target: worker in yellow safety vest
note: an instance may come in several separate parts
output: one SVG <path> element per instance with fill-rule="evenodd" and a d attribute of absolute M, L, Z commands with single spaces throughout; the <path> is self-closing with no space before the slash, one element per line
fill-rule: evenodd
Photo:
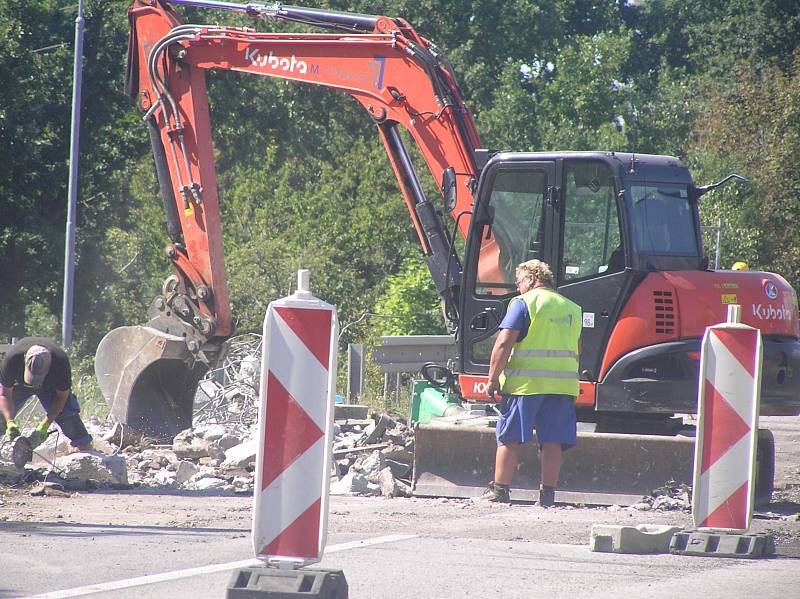
<path fill-rule="evenodd" d="M 519 265 L 516 270 L 516 284 L 521 295 L 510 302 L 490 357 L 488 397 L 498 403 L 499 418 L 496 429 L 497 447 L 494 479 L 482 497 L 491 502 L 510 502 L 510 485 L 519 461 L 519 445 L 532 441 L 535 429 L 541 463 L 541 482 L 537 506 L 548 507 L 555 504 L 555 492 L 562 461 L 562 451 L 576 445 L 577 430 L 574 403 L 579 391 L 578 362 L 582 315 L 580 307 L 554 290 L 553 274 L 547 264 L 538 260 L 530 260 Z"/>

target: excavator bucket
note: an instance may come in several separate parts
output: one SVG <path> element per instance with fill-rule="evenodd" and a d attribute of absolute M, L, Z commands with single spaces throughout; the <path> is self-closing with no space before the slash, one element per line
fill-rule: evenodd
<path fill-rule="evenodd" d="M 691 486 L 693 478 L 694 437 L 578 432 L 577 446 L 565 452 L 556 498 L 560 502 L 602 505 L 631 505 L 666 484 Z M 416 426 L 412 494 L 419 496 L 478 497 L 484 491 L 494 472 L 496 444 L 494 428 L 484 419 L 454 417 L 437 419 Z M 538 499 L 540 472 L 538 452 L 535 443 L 521 446 L 519 467 L 512 484 L 512 499 L 526 501 Z M 772 470 L 774 466 L 774 445 L 769 431 L 759 430 L 759 459 L 756 478 L 756 505 L 768 503 L 772 494 Z"/>
<path fill-rule="evenodd" d="M 194 398 L 198 383 L 207 370 L 206 365 L 193 359 L 184 339 L 146 326 L 125 326 L 110 331 L 99 344 L 95 358 L 95 373 L 104 398 L 109 405 L 114 419 L 142 433 L 160 440 L 171 440 L 175 434 L 191 426 Z"/>

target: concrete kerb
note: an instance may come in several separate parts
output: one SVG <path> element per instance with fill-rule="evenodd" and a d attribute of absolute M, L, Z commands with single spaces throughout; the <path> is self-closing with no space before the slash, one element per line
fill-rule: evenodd
<path fill-rule="evenodd" d="M 614 525 L 593 525 L 590 538 L 590 550 L 596 552 L 603 552 L 627 554 L 641 554 L 668 553 L 673 536 L 684 529 L 682 527 L 665 525 L 643 525 L 634 526 Z"/>

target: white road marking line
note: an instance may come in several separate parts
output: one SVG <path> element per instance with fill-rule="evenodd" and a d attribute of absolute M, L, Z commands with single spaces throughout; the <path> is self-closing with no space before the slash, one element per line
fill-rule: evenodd
<path fill-rule="evenodd" d="M 255 558 L 250 559 L 186 569 L 104 583 L 96 584 L 31 596 L 30 599 L 59 599 L 83 596 L 101 592 L 117 590 L 169 581 L 241 568 L 263 566 L 265 562 Z M 397 534 L 337 544 L 326 548 L 324 553 L 333 553 L 368 546 L 394 542 L 414 538 L 418 535 L 406 534 Z"/>

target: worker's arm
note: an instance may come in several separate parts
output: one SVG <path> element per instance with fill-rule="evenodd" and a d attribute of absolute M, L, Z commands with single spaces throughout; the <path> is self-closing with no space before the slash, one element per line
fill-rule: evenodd
<path fill-rule="evenodd" d="M 489 381 L 487 387 L 487 393 L 490 399 L 496 400 L 495 396 L 499 393 L 500 389 L 499 377 L 509 360 L 513 347 L 517 340 L 520 332 L 515 329 L 508 328 L 501 330 L 496 340 L 491 353 L 489 371 Z"/>
<path fill-rule="evenodd" d="M 41 423 L 41 425 L 45 430 L 60 415 L 69 397 L 71 390 L 67 389 L 68 390 L 55 390 L 55 400 L 51 405 L 46 416 L 46 420 Z M 47 427 L 44 426 L 46 421 Z"/>

